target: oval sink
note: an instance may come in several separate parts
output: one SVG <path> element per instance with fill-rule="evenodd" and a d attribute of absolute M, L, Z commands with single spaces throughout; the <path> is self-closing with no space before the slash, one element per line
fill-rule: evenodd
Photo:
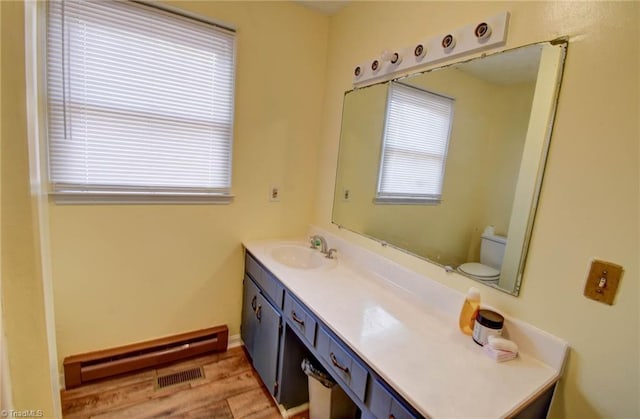
<path fill-rule="evenodd" d="M 315 269 L 327 266 L 336 260 L 327 258 L 317 250 L 299 245 L 280 245 L 271 251 L 271 256 L 278 262 L 289 267 L 299 269 Z"/>

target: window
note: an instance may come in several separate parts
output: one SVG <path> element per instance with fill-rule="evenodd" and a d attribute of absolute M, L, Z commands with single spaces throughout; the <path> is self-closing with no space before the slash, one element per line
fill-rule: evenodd
<path fill-rule="evenodd" d="M 47 34 L 47 81 L 49 174 L 51 190 L 57 200 L 111 200 L 115 199 L 151 201 L 180 199 L 229 202 L 230 198 L 235 54 L 234 31 L 146 5 L 132 2 L 67 0 L 49 2 Z"/>
<path fill-rule="evenodd" d="M 377 191 L 376 202 L 383 203 L 439 203 L 441 199 L 443 179 L 453 111 L 453 99 L 425 91 L 419 88 L 392 81 L 389 87 L 385 125 Z"/>

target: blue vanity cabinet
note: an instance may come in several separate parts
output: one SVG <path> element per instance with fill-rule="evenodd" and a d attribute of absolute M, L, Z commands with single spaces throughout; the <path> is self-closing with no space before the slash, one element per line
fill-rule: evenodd
<path fill-rule="evenodd" d="M 257 308 L 257 300 L 260 290 L 250 277 L 249 278 L 246 274 L 243 281 L 243 301 L 241 323 L 241 337 L 247 351 L 251 356 L 254 346 L 255 337 L 257 329 L 257 320 L 255 312 Z"/>
<path fill-rule="evenodd" d="M 317 323 L 314 317 L 305 309 L 303 305 L 294 300 L 290 293 L 285 293 L 284 311 L 284 315 L 288 323 L 298 334 L 301 337 L 311 346 L 315 346 L 315 340 Z"/>
<path fill-rule="evenodd" d="M 304 304 L 274 276 L 247 252 L 245 260 L 241 336 L 254 367 L 275 399 L 287 408 L 298 406 L 308 401 L 307 378 L 300 368 L 301 360 L 308 357 L 327 370 L 360 410 L 363 418 L 392 418 L 401 419 L 419 417 L 421 415 L 411 415 L 401 402 L 383 387 L 368 366 L 317 318 L 313 312 Z"/>
<path fill-rule="evenodd" d="M 252 359 L 256 370 L 270 391 L 272 395 L 276 395 L 278 388 L 276 372 L 277 372 L 278 354 L 280 335 L 281 315 L 262 295 L 258 295 L 257 302 L 256 316 L 258 323 L 253 344 L 254 345 Z"/>
<path fill-rule="evenodd" d="M 318 333 L 317 342 L 317 348 L 318 354 L 328 367 L 331 375 L 338 379 L 350 389 L 360 402 L 364 402 L 368 376 L 367 370 L 361 365 L 360 361 L 345 348 L 344 345 L 328 335 L 330 334 L 322 327 Z"/>
<path fill-rule="evenodd" d="M 263 292 L 263 295 L 269 299 L 280 312 L 283 306 L 284 288 L 278 279 L 270 272 L 262 267 L 248 252 L 245 258 L 245 268 L 246 272 L 255 282 Z"/>
<path fill-rule="evenodd" d="M 390 391 L 386 389 L 384 385 L 379 380 L 373 380 L 371 386 L 367 404 L 373 417 L 377 418 L 410 419 L 415 417 L 401 402 L 392 395 Z"/>
<path fill-rule="evenodd" d="M 281 325 L 281 314 L 264 295 L 262 291 L 250 276 L 245 275 L 244 282 L 241 333 L 242 340 L 256 370 L 272 395 L 276 395 L 278 389 L 277 378 L 278 357 Z"/>

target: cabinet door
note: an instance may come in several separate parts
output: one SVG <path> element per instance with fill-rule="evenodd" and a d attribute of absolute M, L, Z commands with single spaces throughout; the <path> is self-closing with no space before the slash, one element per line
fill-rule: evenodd
<path fill-rule="evenodd" d="M 253 349 L 258 323 L 256 312 L 258 304 L 257 299 L 260 293 L 259 289 L 252 279 L 245 275 L 243 289 L 243 300 L 241 326 L 241 336 L 247 351 L 252 358 L 254 357 Z"/>
<path fill-rule="evenodd" d="M 278 349 L 281 319 L 281 315 L 267 300 L 262 294 L 258 294 L 257 299 L 257 306 L 255 314 L 257 322 L 256 331 L 253 343 L 253 363 L 255 368 L 272 395 L 276 395 L 276 380 L 278 357 Z"/>
<path fill-rule="evenodd" d="M 413 419 L 414 417 L 395 397 L 386 390 L 381 383 L 374 379 L 371 386 L 371 392 L 368 398 L 367 404 L 373 415 L 377 418 L 402 419 Z"/>

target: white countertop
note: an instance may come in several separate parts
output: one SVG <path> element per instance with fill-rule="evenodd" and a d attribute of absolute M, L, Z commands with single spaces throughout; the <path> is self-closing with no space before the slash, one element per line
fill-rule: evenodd
<path fill-rule="evenodd" d="M 512 414 L 559 379 L 561 368 L 553 367 L 522 351 L 515 360 L 499 363 L 489 358 L 473 340 L 459 331 L 456 318 L 428 304 L 377 274 L 355 266 L 363 266 L 355 260 L 351 261 L 339 251 L 339 261 L 333 267 L 307 270 L 290 268 L 271 258 L 272 249 L 286 242 L 279 240 L 245 242 L 244 246 L 326 325 L 415 408 L 424 415 L 435 418 L 485 418 L 504 417 Z M 464 297 L 460 293 L 458 310 Z"/>

